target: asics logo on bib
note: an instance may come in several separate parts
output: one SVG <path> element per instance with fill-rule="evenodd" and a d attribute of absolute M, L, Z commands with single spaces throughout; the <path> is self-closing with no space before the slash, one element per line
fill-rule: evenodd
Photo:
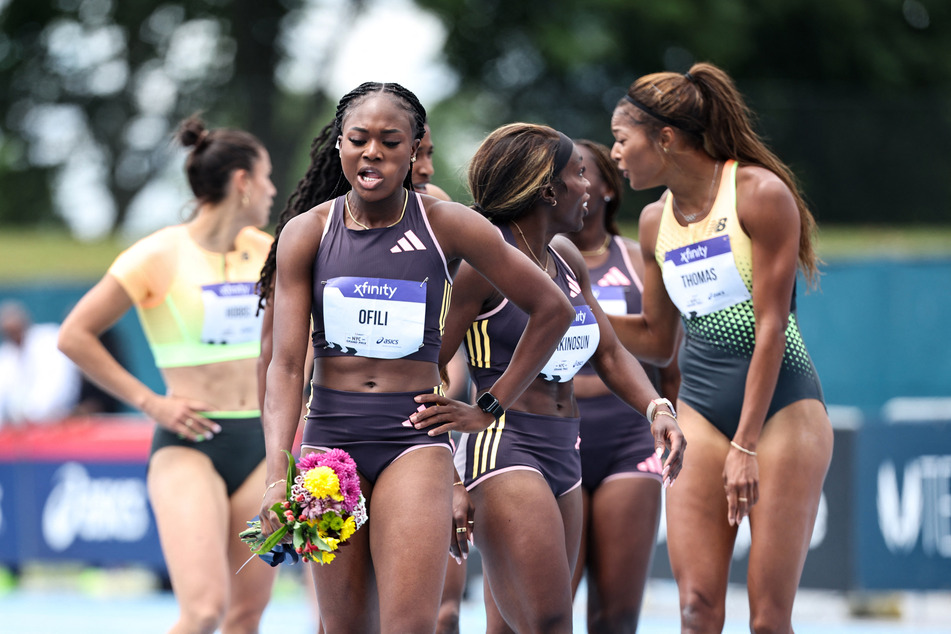
<path fill-rule="evenodd" d="M 699 258 L 707 258 L 707 247 L 703 245 L 696 245 L 698 246 L 685 248 L 680 254 L 681 262 L 687 263 Z"/>
<path fill-rule="evenodd" d="M 388 299 L 392 299 L 398 289 L 394 286 L 385 283 L 381 284 L 372 284 L 366 281 L 354 285 L 354 292 L 361 297 L 384 297 Z"/>
<path fill-rule="evenodd" d="M 403 237 L 398 240 L 396 245 L 390 249 L 390 253 L 396 253 L 427 250 L 425 244 L 416 236 L 414 232 L 410 230 L 405 232 Z"/>

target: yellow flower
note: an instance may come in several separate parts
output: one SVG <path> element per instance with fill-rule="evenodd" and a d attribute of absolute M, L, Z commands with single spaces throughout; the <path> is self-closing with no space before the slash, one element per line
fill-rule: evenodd
<path fill-rule="evenodd" d="M 327 544 L 329 548 L 333 551 L 337 550 L 338 545 L 340 540 L 330 537 L 323 537 L 323 541 Z"/>
<path fill-rule="evenodd" d="M 340 541 L 345 541 L 355 532 L 356 528 L 356 523 L 354 518 L 351 516 L 346 519 L 343 526 L 340 531 Z"/>
<path fill-rule="evenodd" d="M 343 501 L 344 497 L 340 490 L 339 480 L 335 472 L 330 467 L 324 466 L 318 466 L 308 471 L 304 476 L 302 486 L 312 495 L 317 498 L 330 497 L 337 501 Z"/>
<path fill-rule="evenodd" d="M 319 559 L 320 563 L 327 564 L 331 562 L 336 558 L 336 554 L 328 552 L 319 551 Z"/>

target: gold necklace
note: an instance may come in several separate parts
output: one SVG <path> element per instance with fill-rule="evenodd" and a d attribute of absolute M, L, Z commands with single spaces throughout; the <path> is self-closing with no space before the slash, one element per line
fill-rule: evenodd
<path fill-rule="evenodd" d="M 713 200 L 714 188 L 720 169 L 720 162 L 717 161 L 713 178 L 711 182 L 706 201 L 703 207 L 698 212 L 691 214 L 684 214 L 679 207 L 675 197 L 672 198 L 674 209 L 681 217 L 685 222 L 690 223 L 709 211 L 707 207 L 712 205 Z"/>
<path fill-rule="evenodd" d="M 580 253 L 585 257 L 595 257 L 600 255 L 606 252 L 609 247 L 611 240 L 612 236 L 608 234 L 605 239 L 603 244 L 598 248 L 594 250 L 587 251 L 579 249 Z"/>
<path fill-rule="evenodd" d="M 349 190 L 345 198 L 345 206 L 350 219 L 356 224 L 366 230 L 370 230 L 371 228 L 356 219 L 351 210 L 349 203 L 350 194 L 353 190 Z M 394 226 L 400 222 L 404 216 L 407 205 L 409 192 L 404 187 L 404 201 L 401 213 L 399 219 L 383 228 L 389 228 Z"/>
<path fill-rule="evenodd" d="M 518 224 L 514 221 L 512 223 L 516 228 L 521 236 L 532 257 L 541 268 L 547 273 L 550 260 L 550 255 L 547 250 L 545 250 L 546 256 L 546 262 L 543 264 L 531 248 L 524 234 Z"/>

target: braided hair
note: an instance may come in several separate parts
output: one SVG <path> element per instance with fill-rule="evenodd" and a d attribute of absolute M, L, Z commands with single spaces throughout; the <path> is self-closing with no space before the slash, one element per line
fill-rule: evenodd
<path fill-rule="evenodd" d="M 350 183 L 345 179 L 335 141 L 342 133 L 344 119 L 351 109 L 371 94 L 384 93 L 395 96 L 399 105 L 411 115 L 414 140 L 421 140 L 425 133 L 426 111 L 414 93 L 396 83 L 365 82 L 342 97 L 337 106 L 333 120 L 323 127 L 311 144 L 310 153 L 311 162 L 305 174 L 288 200 L 278 219 L 273 243 L 261 272 L 259 283 L 259 310 L 263 309 L 269 297 L 273 294 L 276 269 L 276 253 L 281 231 L 288 221 L 322 203 L 347 193 L 351 188 Z M 412 170 L 408 169 L 403 186 L 412 192 Z"/>

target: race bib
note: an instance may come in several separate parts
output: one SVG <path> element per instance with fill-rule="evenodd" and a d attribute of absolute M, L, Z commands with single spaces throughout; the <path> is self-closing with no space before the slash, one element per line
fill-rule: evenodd
<path fill-rule="evenodd" d="M 600 341 L 600 332 L 595 318 L 588 305 L 575 306 L 576 313 L 575 320 L 566 332 L 552 356 L 541 372 L 542 377 L 547 381 L 568 382 L 588 360 L 592 356 Z"/>
<path fill-rule="evenodd" d="M 324 331 L 328 346 L 358 356 L 385 359 L 402 358 L 418 350 L 423 344 L 426 313 L 426 282 L 379 278 L 341 277 L 328 280 L 324 287 L 323 296 Z"/>
<path fill-rule="evenodd" d="M 663 268 L 663 279 L 669 297 L 687 319 L 709 314 L 748 300 L 751 296 L 736 267 L 730 244 L 729 236 L 723 235 L 667 252 Z"/>
<path fill-rule="evenodd" d="M 201 337 L 201 342 L 207 344 L 237 344 L 257 341 L 260 337 L 263 314 L 257 315 L 258 297 L 256 290 L 256 284 L 252 282 L 227 282 L 215 284 L 203 285 L 201 295 L 204 308 L 204 316 Z"/>
<path fill-rule="evenodd" d="M 592 291 L 599 305 L 606 314 L 613 315 L 623 315 L 627 314 L 627 304 L 626 293 L 627 287 L 619 286 L 592 286 Z"/>

